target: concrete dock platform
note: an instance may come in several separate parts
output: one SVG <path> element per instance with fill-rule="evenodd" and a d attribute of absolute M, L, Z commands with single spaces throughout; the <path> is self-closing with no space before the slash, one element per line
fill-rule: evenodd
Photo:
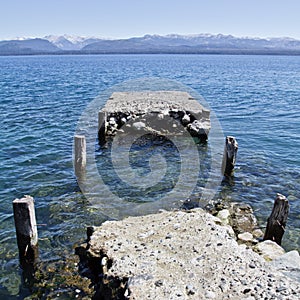
<path fill-rule="evenodd" d="M 210 111 L 202 106 L 199 102 L 186 92 L 174 91 L 164 91 L 148 92 L 114 92 L 108 100 L 105 106 L 99 113 L 99 123 L 98 127 L 100 144 L 104 144 L 106 140 L 114 136 L 118 133 L 133 133 L 137 131 L 159 135 L 181 135 L 188 131 L 194 137 L 198 138 L 202 141 L 207 140 L 210 128 Z"/>

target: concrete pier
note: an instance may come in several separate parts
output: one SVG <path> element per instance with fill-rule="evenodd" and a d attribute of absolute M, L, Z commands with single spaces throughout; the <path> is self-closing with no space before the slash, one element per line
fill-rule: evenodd
<path fill-rule="evenodd" d="M 120 221 L 107 221 L 99 227 L 88 228 L 88 243 L 84 251 L 88 259 L 93 274 L 98 274 L 97 291 L 94 299 L 198 299 L 298 299 L 300 292 L 299 282 L 292 280 L 273 268 L 260 256 L 245 244 L 238 245 L 235 235 L 230 225 L 220 226 L 222 221 L 200 209 L 195 209 L 187 212 L 181 211 L 167 212 L 139 217 L 130 217 Z"/>
<path fill-rule="evenodd" d="M 174 91 L 158 91 L 154 92 L 116 92 L 111 95 L 105 106 L 99 113 L 98 135 L 100 144 L 104 144 L 108 139 L 113 137 L 118 133 L 129 134 L 137 131 L 161 135 L 182 135 L 187 131 L 194 137 L 198 138 L 202 141 L 206 141 L 210 130 L 210 111 L 202 106 L 199 102 L 186 92 Z"/>

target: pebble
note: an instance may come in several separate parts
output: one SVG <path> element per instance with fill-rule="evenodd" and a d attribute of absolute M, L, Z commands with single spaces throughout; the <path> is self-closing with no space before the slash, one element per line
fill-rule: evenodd
<path fill-rule="evenodd" d="M 155 286 L 159 287 L 163 285 L 163 281 L 161 280 L 159 280 L 155 282 Z"/>
<path fill-rule="evenodd" d="M 217 216 L 221 221 L 222 224 L 225 225 L 229 224 L 230 211 L 228 209 L 224 209 L 220 211 L 219 211 L 217 215 Z"/>
<path fill-rule="evenodd" d="M 211 291 L 207 291 L 205 294 L 205 298 L 209 299 L 213 299 L 216 298 L 216 294 L 215 293 Z"/>
<path fill-rule="evenodd" d="M 238 239 L 244 242 L 251 242 L 253 240 L 253 236 L 252 234 L 248 232 L 246 232 L 238 234 Z"/>
<path fill-rule="evenodd" d="M 189 123 L 190 123 L 190 118 L 186 113 L 182 118 L 182 123 L 185 125 Z"/>
<path fill-rule="evenodd" d="M 196 291 L 195 292 L 195 288 L 191 285 L 187 285 L 186 287 L 187 295 L 194 295 Z"/>

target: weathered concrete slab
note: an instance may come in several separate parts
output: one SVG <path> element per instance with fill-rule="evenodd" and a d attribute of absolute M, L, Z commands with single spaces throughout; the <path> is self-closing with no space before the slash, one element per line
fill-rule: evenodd
<path fill-rule="evenodd" d="M 121 112 L 125 113 L 128 112 L 136 114 L 143 114 L 149 112 L 155 112 L 159 113 L 165 110 L 169 110 L 188 111 L 201 114 L 204 108 L 192 97 L 186 92 L 174 91 L 158 91 L 154 92 L 117 92 L 113 93 L 107 102 L 103 110 L 105 112 L 111 113 L 112 112 Z"/>
<path fill-rule="evenodd" d="M 100 281 L 98 296 L 101 300 L 104 294 L 107 299 L 115 299 L 109 293 L 109 289 L 118 289 L 120 299 L 256 299 L 299 299 L 300 289 L 299 283 L 285 276 L 268 265 L 263 258 L 244 245 L 238 245 L 236 241 L 232 236 L 232 227 L 216 225 L 221 221 L 200 209 L 195 209 L 189 212 L 178 211 L 174 212 L 167 212 L 139 217 L 130 217 L 120 221 L 109 221 L 89 231 L 89 240 L 86 251 L 94 267 L 94 273 L 98 268 Z M 96 263 L 97 259 L 100 263 Z"/>
<path fill-rule="evenodd" d="M 206 140 L 210 129 L 210 111 L 202 106 L 197 100 L 190 96 L 187 92 L 173 91 L 157 91 L 155 92 L 116 92 L 111 95 L 105 106 L 99 113 L 99 137 L 100 143 L 106 141 L 106 137 L 111 137 L 115 136 L 117 132 L 122 132 L 136 130 L 165 135 L 166 134 L 181 134 L 187 131 L 193 136 L 200 138 L 202 140 Z"/>

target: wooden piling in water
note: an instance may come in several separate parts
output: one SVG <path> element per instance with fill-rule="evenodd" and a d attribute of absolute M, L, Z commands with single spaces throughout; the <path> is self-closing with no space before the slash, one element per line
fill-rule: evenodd
<path fill-rule="evenodd" d="M 225 140 L 225 144 L 223 157 L 222 166 L 222 174 L 226 176 L 230 176 L 235 166 L 237 153 L 238 149 L 238 144 L 234 136 L 227 136 Z"/>
<path fill-rule="evenodd" d="M 98 136 L 99 144 L 101 145 L 105 145 L 106 141 L 106 131 L 107 123 L 106 119 L 107 117 L 107 113 L 105 112 L 99 111 L 98 116 Z"/>
<path fill-rule="evenodd" d="M 263 240 L 270 240 L 274 241 L 279 245 L 281 245 L 282 238 L 285 231 L 289 210 L 289 203 L 285 196 L 281 194 L 278 193 L 276 197 L 272 211 L 270 216 L 268 219 L 267 225 L 265 233 Z"/>
<path fill-rule="evenodd" d="M 77 178 L 78 179 L 82 179 L 83 175 L 84 176 L 86 169 L 86 141 L 85 136 L 81 135 L 75 135 L 74 138 L 74 164 L 75 174 Z"/>
<path fill-rule="evenodd" d="M 36 219 L 35 215 L 34 200 L 31 196 L 25 196 L 20 199 L 15 199 L 13 202 L 13 208 L 16 231 L 17 241 L 19 251 L 19 255 L 21 266 L 33 263 L 35 262 L 38 256 L 38 237 Z"/>

